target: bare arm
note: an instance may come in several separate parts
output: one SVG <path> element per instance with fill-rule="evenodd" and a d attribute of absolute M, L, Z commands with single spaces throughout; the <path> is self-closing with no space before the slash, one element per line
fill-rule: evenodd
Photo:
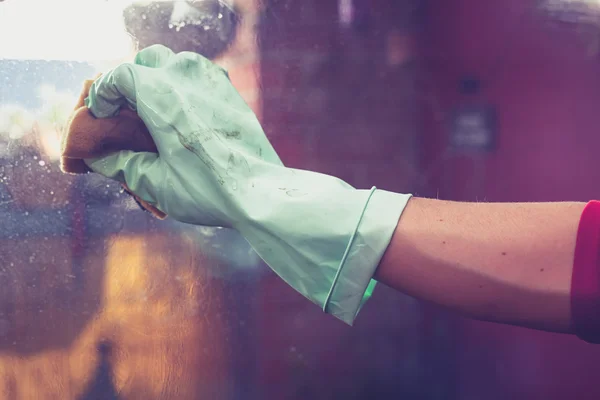
<path fill-rule="evenodd" d="M 474 318 L 558 332 L 572 332 L 570 305 L 570 286 L 578 224 L 586 203 L 463 203 L 414 198 L 408 204 L 401 218 L 391 243 L 376 273 L 376 280 L 414 297 L 435 303 Z"/>

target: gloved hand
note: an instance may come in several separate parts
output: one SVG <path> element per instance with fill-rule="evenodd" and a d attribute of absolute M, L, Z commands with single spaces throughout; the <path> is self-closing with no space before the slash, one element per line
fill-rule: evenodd
<path fill-rule="evenodd" d="M 399 218 L 410 196 L 378 190 L 358 190 L 335 177 L 285 167 L 267 139 L 256 117 L 231 84 L 225 71 L 198 54 L 187 52 L 175 54 L 165 47 L 156 45 L 139 52 L 133 64 L 124 64 L 105 74 L 93 84 L 86 105 L 97 118 L 114 116 L 122 105 L 127 104 L 135 110 L 147 126 L 158 148 L 158 154 L 125 151 L 100 159 L 85 161 L 93 171 L 126 184 L 135 194 L 175 219 L 192 224 L 229 227 L 239 231 L 269 266 L 292 287 L 329 313 L 350 324 L 375 285 L 371 278 L 390 240 Z"/>

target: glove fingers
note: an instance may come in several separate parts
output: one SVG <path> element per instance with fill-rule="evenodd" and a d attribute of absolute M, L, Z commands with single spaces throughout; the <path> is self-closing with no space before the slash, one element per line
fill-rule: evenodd
<path fill-rule="evenodd" d="M 91 86 L 86 102 L 87 107 L 94 117 L 99 118 L 107 118 L 116 116 L 120 111 L 125 115 L 127 110 L 127 104 L 138 109 L 137 105 L 136 70 L 141 67 L 131 64 L 122 64 L 96 80 Z M 168 135 L 162 135 L 160 130 L 153 129 L 152 125 L 152 121 L 146 121 L 138 111 L 131 111 L 141 118 L 159 151 L 160 152 L 166 148 L 173 145 L 173 138 L 162 136 L 170 136 Z M 158 52 L 146 52 L 146 57 L 149 57 Z M 164 53 L 162 46 L 156 46 L 156 50 Z M 163 59 L 167 56 L 157 56 L 156 60 Z M 166 47 L 165 50 L 171 52 Z"/>
<path fill-rule="evenodd" d="M 106 177 L 120 182 L 124 184 L 136 195 L 141 199 L 155 206 L 159 201 L 159 196 L 166 170 L 162 161 L 156 153 L 122 151 L 105 157 L 93 159 L 86 159 L 85 162 L 91 170 Z"/>
<path fill-rule="evenodd" d="M 93 115 L 97 118 L 103 118 L 115 116 L 121 107 L 128 105 L 135 107 L 137 99 L 134 75 L 134 69 L 132 64 L 122 64 L 100 77 L 92 84 L 86 101 L 86 105 Z"/>
<path fill-rule="evenodd" d="M 140 51 L 136 56 L 134 62 L 135 64 L 152 68 L 157 68 L 164 67 L 175 54 L 172 50 L 162 45 L 157 44 L 148 47 Z"/>
<path fill-rule="evenodd" d="M 167 156 L 183 146 L 189 148 L 201 148 L 202 152 L 210 155 L 222 152 L 227 158 L 229 153 L 221 147 L 232 147 L 243 152 L 249 152 L 268 162 L 281 164 L 279 157 L 268 141 L 256 117 L 229 80 L 226 73 L 222 68 L 196 53 L 184 52 L 176 54 L 165 46 L 153 45 L 139 52 L 133 64 L 123 64 L 96 80 L 92 85 L 86 104 L 96 118 L 114 117 L 122 106 L 128 105 L 133 106 L 151 134 L 160 154 Z M 137 99 L 138 91 L 143 94 Z"/>

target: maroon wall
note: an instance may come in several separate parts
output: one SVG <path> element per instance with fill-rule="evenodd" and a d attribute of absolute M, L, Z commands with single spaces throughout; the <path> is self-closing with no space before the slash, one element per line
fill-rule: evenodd
<path fill-rule="evenodd" d="M 415 68 L 411 55 L 416 10 L 406 6 L 412 2 L 385 0 L 357 2 L 357 18 L 353 27 L 339 27 L 337 0 L 266 1 L 261 27 L 262 122 L 275 147 L 287 165 L 333 174 L 360 188 L 369 188 L 373 185 L 391 190 L 408 191 L 418 169 L 418 155 L 416 141 Z M 259 368 L 261 395 L 262 399 L 357 399 L 362 398 L 395 399 L 402 393 L 412 398 L 420 383 L 419 305 L 382 287 L 362 314 L 355 327 L 350 328 L 326 315 L 316 306 L 302 298 L 271 273 L 261 282 L 260 349 Z M 389 49 L 394 49 L 395 56 L 391 60 Z M 400 312 L 404 318 L 395 318 Z"/>
<path fill-rule="evenodd" d="M 481 1 L 477 0 L 439 1 L 429 9 L 426 31 L 420 44 L 422 66 L 420 80 L 423 98 L 436 100 L 423 103 L 427 110 L 423 120 L 424 166 L 435 171 L 427 192 L 448 199 L 502 201 L 588 200 L 600 197 L 600 161 L 598 157 L 600 112 L 600 62 L 598 56 L 588 54 L 590 39 L 579 34 L 574 26 L 554 23 L 533 8 L 534 0 Z M 600 349 L 572 338 L 483 323 L 462 321 L 459 325 L 459 342 L 456 349 L 459 374 L 458 391 L 460 399 L 600 399 L 600 386 L 597 382 L 596 362 L 600 362 Z M 484 89 L 475 101 L 484 101 L 496 105 L 499 115 L 498 149 L 491 154 L 477 157 L 444 157 L 446 138 L 445 113 L 457 106 L 473 100 L 457 92 L 458 81 L 466 73 L 481 77 Z"/>
<path fill-rule="evenodd" d="M 428 1 L 424 22 L 415 1 L 356 1 L 369 24 L 359 24 L 355 30 L 343 31 L 337 23 L 337 0 L 308 0 L 304 1 L 268 1 L 261 26 L 262 120 L 271 139 L 287 165 L 334 174 L 359 187 L 375 186 L 448 199 L 499 201 L 587 200 L 600 197 L 600 161 L 596 161 L 600 135 L 595 134 L 600 118 L 600 60 L 588 52 L 587 41 L 572 26 L 553 23 L 533 7 L 535 0 L 482 1 L 478 0 Z M 352 330 L 326 316 L 270 274 L 261 283 L 259 334 L 261 353 L 258 367 L 264 399 L 303 399 L 360 398 L 370 392 L 372 398 L 483 399 L 598 399 L 600 395 L 593 368 L 600 359 L 600 350 L 574 338 L 458 319 L 416 304 L 395 293 L 380 289 Z M 499 119 L 498 146 L 491 154 L 458 156 L 446 151 L 448 115 L 456 107 L 470 103 L 485 102 L 496 106 Z M 483 92 L 472 98 L 459 93 L 459 79 L 473 74 L 482 80 Z M 388 57 L 393 47 L 406 58 L 393 66 Z"/>

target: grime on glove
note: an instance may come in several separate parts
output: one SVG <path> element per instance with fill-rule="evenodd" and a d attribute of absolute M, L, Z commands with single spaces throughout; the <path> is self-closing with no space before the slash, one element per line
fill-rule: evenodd
<path fill-rule="evenodd" d="M 176 220 L 191 224 L 233 228 L 241 233 L 264 261 L 289 285 L 327 312 L 351 325 L 364 301 L 369 298 L 375 285 L 372 278 L 410 196 L 374 189 L 358 190 L 340 179 L 327 175 L 285 167 L 268 140 L 257 118 L 232 85 L 225 70 L 198 54 L 190 52 L 174 53 L 164 46 L 156 45 L 140 51 L 133 63 L 123 64 L 103 75 L 92 84 L 86 105 L 96 118 L 115 117 L 124 106 L 134 109 L 145 124 L 157 148 L 157 152 L 122 151 L 105 157 L 85 160 L 93 171 L 124 183 L 140 198 Z"/>

